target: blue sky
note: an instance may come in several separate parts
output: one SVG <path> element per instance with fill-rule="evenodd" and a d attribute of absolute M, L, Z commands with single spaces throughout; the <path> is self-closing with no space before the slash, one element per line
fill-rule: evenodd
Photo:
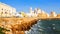
<path fill-rule="evenodd" d="M 0 0 L 0 2 L 2 2 L 11 6 L 15 8 L 16 8 L 17 11 L 20 11 L 29 12 L 29 8 L 32 7 L 34 9 L 35 8 L 39 8 L 43 10 L 48 13 L 52 12 L 50 11 L 55 11 L 56 13 L 60 13 L 60 0 Z"/>

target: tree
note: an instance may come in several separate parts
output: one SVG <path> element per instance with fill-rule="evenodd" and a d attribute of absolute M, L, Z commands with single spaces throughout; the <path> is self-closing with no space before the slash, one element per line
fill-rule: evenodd
<path fill-rule="evenodd" d="M 6 30 L 4 31 L 11 31 L 4 28 L 0 27 L 0 34 L 4 34 L 6 33 L 2 31 Z"/>

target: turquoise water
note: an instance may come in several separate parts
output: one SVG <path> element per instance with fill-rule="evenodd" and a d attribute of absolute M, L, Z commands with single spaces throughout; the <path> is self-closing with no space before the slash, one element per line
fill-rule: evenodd
<path fill-rule="evenodd" d="M 26 34 L 60 34 L 60 20 L 40 20 L 36 23 L 38 24 L 33 25 L 31 28 Z"/>

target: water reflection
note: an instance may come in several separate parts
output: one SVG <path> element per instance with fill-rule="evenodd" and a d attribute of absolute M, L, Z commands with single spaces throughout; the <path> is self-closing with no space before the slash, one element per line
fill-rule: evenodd
<path fill-rule="evenodd" d="M 39 20 L 37 24 L 33 25 L 33 27 L 31 27 L 31 29 L 25 34 L 60 34 L 60 20 L 40 20 L 42 21 Z"/>

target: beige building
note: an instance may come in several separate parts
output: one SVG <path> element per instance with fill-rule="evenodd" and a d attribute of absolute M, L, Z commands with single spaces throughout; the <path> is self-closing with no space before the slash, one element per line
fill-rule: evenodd
<path fill-rule="evenodd" d="M 16 11 L 16 9 L 10 6 L 0 2 L 0 17 L 9 17 L 13 16 Z"/>
<path fill-rule="evenodd" d="M 57 15 L 53 10 L 50 15 L 50 17 L 56 17 Z"/>

